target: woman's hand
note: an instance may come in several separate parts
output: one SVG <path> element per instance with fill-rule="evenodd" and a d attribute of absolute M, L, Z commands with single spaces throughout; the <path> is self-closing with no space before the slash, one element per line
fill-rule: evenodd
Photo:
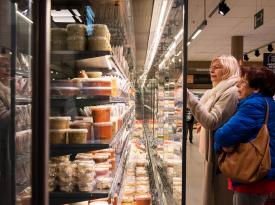
<path fill-rule="evenodd" d="M 201 124 L 200 123 L 196 123 L 196 132 L 198 135 L 201 130 Z"/>

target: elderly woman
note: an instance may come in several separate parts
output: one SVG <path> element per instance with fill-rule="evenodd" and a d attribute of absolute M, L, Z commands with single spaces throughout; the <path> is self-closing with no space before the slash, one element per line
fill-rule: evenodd
<path fill-rule="evenodd" d="M 228 120 L 235 112 L 238 101 L 238 96 L 236 84 L 239 76 L 239 66 L 237 60 L 232 56 L 223 55 L 213 59 L 210 68 L 210 74 L 213 87 L 212 89 L 207 91 L 202 97 L 199 102 L 194 95 L 188 90 L 187 104 L 195 118 L 201 125 L 200 136 L 200 145 L 199 149 L 204 158 L 203 205 L 232 205 L 232 193 L 226 189 L 226 178 L 221 174 L 217 172 L 217 162 L 213 146 L 213 132 Z"/>
<path fill-rule="evenodd" d="M 275 191 L 275 103 L 272 97 L 275 93 L 275 74 L 266 68 L 255 68 L 250 67 L 246 68 L 241 68 L 241 77 L 238 83 L 238 89 L 240 101 L 237 108 L 237 112 L 232 116 L 233 117 L 215 132 L 215 150 L 217 151 L 224 147 L 229 147 L 241 143 L 245 143 L 250 141 L 256 137 L 265 120 L 267 104 L 268 102 L 269 110 L 269 117 L 267 125 L 269 131 L 270 139 L 271 168 L 264 179 L 251 184 L 242 184 L 233 182 L 233 187 L 230 179 L 229 184 L 229 189 L 234 191 L 233 202 L 234 205 L 264 205 L 266 199 L 269 194 Z"/>
<path fill-rule="evenodd" d="M 10 115 L 11 111 L 10 106 L 10 91 L 9 87 L 10 71 L 10 62 L 9 58 L 7 54 L 8 52 L 6 48 L 0 48 L 0 192 L 2 197 L 1 200 L 1 204 L 11 204 L 11 198 L 12 200 L 11 192 L 12 188 L 11 184 L 12 180 L 11 160 L 10 151 L 10 139 L 11 141 L 10 132 L 10 127 L 11 121 Z"/>

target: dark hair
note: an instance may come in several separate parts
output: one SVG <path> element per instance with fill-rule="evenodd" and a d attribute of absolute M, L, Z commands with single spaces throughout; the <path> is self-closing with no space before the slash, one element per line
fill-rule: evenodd
<path fill-rule="evenodd" d="M 272 97 L 275 93 L 275 73 L 269 69 L 265 67 L 241 67 L 240 70 L 240 76 L 246 78 L 248 82 L 250 87 L 255 89 L 259 89 L 259 92 L 266 96 L 270 96 Z"/>

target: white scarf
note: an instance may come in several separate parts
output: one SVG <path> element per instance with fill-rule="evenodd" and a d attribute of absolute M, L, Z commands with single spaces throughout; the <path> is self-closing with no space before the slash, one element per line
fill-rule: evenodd
<path fill-rule="evenodd" d="M 233 76 L 229 78 L 225 80 L 224 80 L 219 83 L 213 88 L 207 91 L 206 92 L 202 97 L 200 100 L 200 103 L 204 104 L 204 105 L 207 109 L 210 112 L 212 108 L 215 104 L 217 100 L 217 96 L 218 97 L 224 92 L 228 89 L 234 86 L 239 78 L 239 76 Z M 204 156 L 206 156 L 206 154 L 208 151 L 209 150 L 205 150 L 209 147 L 209 140 L 207 136 L 209 135 L 209 130 L 208 130 L 203 127 L 202 126 L 199 135 L 200 139 L 199 148 L 199 152 Z"/>

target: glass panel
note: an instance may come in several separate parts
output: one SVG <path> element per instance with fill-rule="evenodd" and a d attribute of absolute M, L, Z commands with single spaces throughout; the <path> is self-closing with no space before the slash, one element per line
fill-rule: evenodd
<path fill-rule="evenodd" d="M 32 19 L 32 1 L 21 1 L 15 4 L 15 36 L 15 56 L 16 54 L 15 62 L 16 69 L 15 72 L 15 105 L 15 172 L 16 194 L 16 200 L 25 203 L 31 204 L 31 156 L 32 136 L 31 123 L 32 99 L 32 28 L 33 24 Z"/>
<path fill-rule="evenodd" d="M 182 56 L 183 22 L 182 18 L 183 14 L 183 8 L 177 1 L 167 1 L 168 5 L 172 3 L 172 8 L 166 8 L 167 19 L 163 26 L 163 30 L 162 36 L 158 45 L 157 52 L 143 88 L 145 135 L 148 141 L 148 149 L 150 161 L 150 166 L 152 166 L 156 192 L 161 193 L 157 195 L 157 204 L 181 204 L 182 194 L 182 163 L 182 107 L 183 103 L 182 96 L 182 81 L 179 80 L 182 73 L 182 64 L 183 60 Z M 162 23 L 157 21 L 155 22 Z"/>
<path fill-rule="evenodd" d="M 32 54 L 31 46 L 32 42 L 31 38 L 32 26 L 31 1 L 20 1 L 20 3 L 12 3 L 9 1 L 2 1 L 0 7 L 1 18 L 0 23 L 1 30 L 0 37 L 0 140 L 0 157 L 1 155 L 0 164 L 0 193 L 1 203 L 8 205 L 12 205 L 23 201 L 27 204 L 30 204 L 31 192 L 31 141 L 32 137 L 31 124 L 31 110 L 32 88 L 32 78 L 31 74 Z"/>
<path fill-rule="evenodd" d="M 131 1 L 94 0 L 87 4 L 83 1 L 60 1 L 52 0 L 51 17 L 51 84 L 50 137 L 50 152 L 51 158 L 49 164 L 50 168 L 49 179 L 50 203 L 70 203 L 105 197 L 113 197 L 117 185 L 113 185 L 118 178 L 117 170 L 121 171 L 120 162 L 130 135 L 129 131 L 134 123 L 130 123 L 134 109 L 133 99 L 135 95 L 133 87 L 129 80 L 130 76 L 129 71 L 133 66 L 132 54 L 133 50 L 130 32 L 133 31 L 133 23 L 129 22 L 131 14 Z M 79 153 L 85 153 L 86 159 L 92 168 L 82 167 L 79 158 L 83 159 Z M 98 152 L 103 152 L 106 159 L 97 159 Z M 106 152 L 112 152 L 111 156 Z M 112 167 L 109 172 L 109 166 Z M 65 168 L 63 172 L 61 167 Z M 98 151 L 105 148 L 106 150 Z"/>

